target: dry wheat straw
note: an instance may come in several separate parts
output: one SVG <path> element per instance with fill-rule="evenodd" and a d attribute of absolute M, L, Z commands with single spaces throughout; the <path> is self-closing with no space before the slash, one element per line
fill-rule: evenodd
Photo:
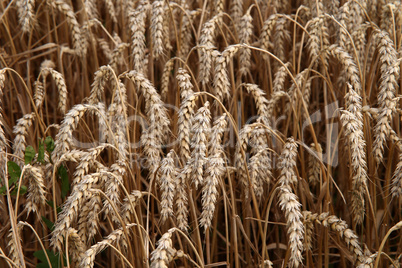
<path fill-rule="evenodd" d="M 19 22 L 20 23 L 22 27 L 22 31 L 25 33 L 29 33 L 36 22 L 34 12 L 35 0 L 18 0 L 16 2 L 18 14 Z"/>
<path fill-rule="evenodd" d="M 121 242 L 120 240 L 125 239 L 123 238 L 124 234 L 124 233 L 122 228 L 115 230 L 104 239 L 101 241 L 92 246 L 92 247 L 85 251 L 84 255 L 80 264 L 80 267 L 85 268 L 93 268 L 96 255 L 106 248 L 107 248 L 109 244 L 117 244 Z M 127 229 L 137 224 L 128 224 L 124 227 Z"/>
<path fill-rule="evenodd" d="M 173 204 L 175 192 L 176 170 L 174 162 L 174 153 L 172 149 L 162 161 L 161 166 L 158 173 L 157 179 L 161 192 L 161 204 L 160 202 L 161 210 L 161 218 L 163 224 L 169 217 L 173 215 Z"/>
<path fill-rule="evenodd" d="M 150 28 L 151 28 L 152 41 L 153 55 L 156 59 L 157 58 L 163 53 L 163 46 L 164 48 L 163 39 L 163 27 L 164 9 L 164 5 L 165 1 L 163 0 L 155 0 L 152 4 L 152 9 L 151 24 Z"/>
<path fill-rule="evenodd" d="M 44 181 L 42 168 L 33 166 L 29 165 L 24 166 L 25 171 L 28 176 L 29 180 L 29 184 L 26 207 L 27 209 L 27 215 L 32 211 L 39 214 L 39 208 L 45 205 L 46 201 L 46 194 Z"/>
<path fill-rule="evenodd" d="M 26 138 L 28 134 L 28 129 L 32 124 L 35 118 L 35 114 L 33 113 L 28 113 L 30 114 L 26 114 L 21 118 L 17 120 L 17 125 L 14 126 L 13 133 L 16 135 L 14 139 L 13 148 L 14 155 L 16 156 L 17 162 L 21 162 L 22 164 L 22 161 L 17 159 L 23 159 L 24 157 L 25 150 L 27 145 L 26 140 Z"/>
<path fill-rule="evenodd" d="M 278 180 L 279 186 L 279 201 L 281 209 L 285 212 L 287 227 L 289 238 L 289 242 L 290 256 L 289 261 L 291 267 L 297 267 L 302 264 L 303 237 L 304 229 L 302 221 L 301 206 L 297 196 L 293 192 L 292 185 L 296 186 L 298 182 L 295 172 L 297 151 L 297 145 L 293 138 L 288 138 L 280 156 L 278 166 L 280 170 L 280 176 Z"/>
<path fill-rule="evenodd" d="M 377 94 L 377 99 L 379 106 L 379 113 L 374 131 L 374 138 L 373 147 L 374 157 L 377 163 L 381 162 L 383 158 L 384 144 L 390 133 L 391 127 L 392 114 L 395 110 L 396 106 L 396 102 L 395 95 L 398 89 L 398 82 L 400 73 L 400 69 L 397 52 L 393 43 L 389 36 L 385 31 L 375 30 L 374 33 L 380 55 L 380 69 L 381 75 L 378 96 Z"/>
<path fill-rule="evenodd" d="M 239 42 L 241 43 L 250 44 L 250 39 L 253 33 L 253 19 L 250 13 L 251 9 L 252 8 L 249 8 L 246 13 L 241 19 L 240 21 L 239 38 Z M 239 61 L 240 61 L 241 66 L 239 70 L 239 73 L 244 76 L 250 71 L 251 63 L 251 50 L 247 48 L 243 48 L 240 53 Z"/>

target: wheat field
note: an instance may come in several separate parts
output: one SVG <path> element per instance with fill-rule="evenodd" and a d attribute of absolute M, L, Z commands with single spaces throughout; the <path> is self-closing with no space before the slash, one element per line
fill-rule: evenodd
<path fill-rule="evenodd" d="M 302 0 L 286 1 L 236 0 L 200 1 L 128 0 L 1 0 L 0 9 L 0 267 L 155 267 L 400 267 L 402 256 L 402 173 L 401 108 L 402 2 L 393 0 Z"/>

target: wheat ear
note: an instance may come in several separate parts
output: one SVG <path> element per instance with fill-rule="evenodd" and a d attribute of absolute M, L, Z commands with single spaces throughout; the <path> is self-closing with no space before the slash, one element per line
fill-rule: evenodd
<path fill-rule="evenodd" d="M 175 192 L 176 170 L 174 162 L 174 153 L 172 149 L 162 161 L 158 176 L 157 177 L 157 181 L 160 187 L 161 193 L 161 219 L 163 223 L 171 216 L 173 215 L 173 204 Z"/>
<path fill-rule="evenodd" d="M 39 207 L 46 205 L 46 194 L 43 175 L 42 169 L 40 167 L 36 167 L 29 165 L 23 166 L 29 177 L 29 186 L 27 198 L 27 202 L 26 206 L 28 215 L 32 211 L 39 214 Z"/>
<path fill-rule="evenodd" d="M 13 133 L 16 135 L 14 139 L 13 148 L 14 155 L 16 156 L 16 159 L 23 159 L 27 143 L 26 142 L 26 137 L 28 134 L 28 129 L 32 124 L 35 118 L 36 117 L 34 113 L 28 113 L 30 114 L 26 114 L 21 118 L 17 120 L 17 125 L 14 126 Z M 17 160 L 18 163 L 21 160 Z"/>
<path fill-rule="evenodd" d="M 19 0 L 17 1 L 16 2 L 17 8 L 19 21 L 22 27 L 22 31 L 25 33 L 29 33 L 36 22 L 34 12 L 35 0 Z"/>
<path fill-rule="evenodd" d="M 129 25 L 131 32 L 131 47 L 133 58 L 133 70 L 141 73 L 144 69 L 144 65 L 146 46 L 145 41 L 146 43 L 145 34 L 146 29 L 145 26 L 145 20 L 147 15 L 147 11 L 150 3 L 146 0 L 141 0 L 138 5 L 137 9 L 134 10 L 130 9 L 129 14 Z"/>
<path fill-rule="evenodd" d="M 349 249 L 359 262 L 363 261 L 364 257 L 364 254 L 360 246 L 358 241 L 358 237 L 353 230 L 349 229 L 345 221 L 342 220 L 333 215 L 329 215 L 327 212 L 319 214 L 314 214 L 309 211 L 303 211 L 303 217 L 305 222 L 315 222 L 327 228 L 329 228 L 339 234 L 340 236 L 345 242 L 349 248 Z"/>
<path fill-rule="evenodd" d="M 341 121 L 345 128 L 345 134 L 348 139 L 351 153 L 352 179 L 352 214 L 354 219 L 357 224 L 361 224 L 363 222 L 364 214 L 364 194 L 367 182 L 367 170 L 365 146 L 363 127 L 363 119 L 361 111 L 361 98 L 353 89 L 349 84 L 349 91 L 346 95 L 345 98 L 347 102 L 347 111 L 344 111 L 341 116 Z"/>
<path fill-rule="evenodd" d="M 157 58 L 163 53 L 163 27 L 164 9 L 164 5 L 165 1 L 161 0 L 155 0 L 152 4 L 151 29 L 153 53 L 154 57 Z"/>
<path fill-rule="evenodd" d="M 398 57 L 393 43 L 388 34 L 383 31 L 375 30 L 374 35 L 377 42 L 380 55 L 380 64 L 381 80 L 377 97 L 379 108 L 379 113 L 374 131 L 374 135 L 375 139 L 373 143 L 373 147 L 374 157 L 377 163 L 381 162 L 383 158 L 384 144 L 392 129 L 391 125 L 392 115 L 396 107 L 396 102 L 395 95 L 398 89 L 398 82 L 400 74 L 400 69 Z"/>
<path fill-rule="evenodd" d="M 280 176 L 278 180 L 279 188 L 279 201 L 281 209 L 284 211 L 287 223 L 287 227 L 289 238 L 290 259 L 289 260 L 291 267 L 299 267 L 302 263 L 302 257 L 304 230 L 302 221 L 301 206 L 297 196 L 293 192 L 292 185 L 297 185 L 297 177 L 295 173 L 297 150 L 297 145 L 293 138 L 288 138 L 280 156 L 278 166 L 280 170 Z"/>
<path fill-rule="evenodd" d="M 250 13 L 251 9 L 252 8 L 249 8 L 246 13 L 241 19 L 240 22 L 239 35 L 239 39 L 240 43 L 250 44 L 250 37 L 252 36 L 253 32 L 253 25 L 252 23 L 253 19 Z M 242 76 L 245 76 L 250 71 L 251 63 L 251 50 L 247 48 L 243 48 L 240 53 L 240 57 L 239 58 L 241 65 L 239 72 Z"/>
<path fill-rule="evenodd" d="M 210 135 L 211 129 L 210 123 L 211 117 L 208 100 L 204 105 L 204 106 L 199 109 L 192 120 L 192 129 L 193 135 L 191 141 L 191 146 L 192 150 L 191 157 L 188 164 L 192 169 L 191 175 L 192 181 L 196 187 L 203 184 L 204 166 L 206 162 L 208 141 Z"/>
<path fill-rule="evenodd" d="M 103 240 L 92 246 L 92 247 L 85 251 L 80 264 L 80 267 L 85 268 L 93 268 L 96 255 L 106 248 L 111 244 L 117 244 L 123 239 L 124 233 L 122 228 L 120 228 L 115 230 L 110 234 Z M 137 225 L 135 224 L 128 224 L 124 227 L 127 229 L 131 227 Z"/>

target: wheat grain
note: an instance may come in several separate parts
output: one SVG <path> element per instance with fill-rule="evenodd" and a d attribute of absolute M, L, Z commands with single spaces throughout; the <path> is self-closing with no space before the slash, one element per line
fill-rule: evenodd
<path fill-rule="evenodd" d="M 13 133 L 16 135 L 14 139 L 13 148 L 14 155 L 16 156 L 16 160 L 17 162 L 21 162 L 22 161 L 18 159 L 23 159 L 24 157 L 24 153 L 27 145 L 26 140 L 26 138 L 28 134 L 28 129 L 32 124 L 36 117 L 34 113 L 28 113 L 30 114 L 26 114 L 21 118 L 17 120 L 17 124 L 18 125 L 14 126 Z"/>
<path fill-rule="evenodd" d="M 310 148 L 313 152 L 308 154 L 308 168 L 307 175 L 309 183 L 314 187 L 318 185 L 320 182 L 321 173 L 321 169 L 322 153 L 322 148 L 320 144 L 315 145 L 317 144 L 311 143 Z"/>

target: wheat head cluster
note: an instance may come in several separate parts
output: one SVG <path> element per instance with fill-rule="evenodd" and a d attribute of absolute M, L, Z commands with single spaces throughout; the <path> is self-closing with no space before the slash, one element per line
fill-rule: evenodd
<path fill-rule="evenodd" d="M 402 112 L 401 108 L 402 2 L 394 0 L 315 0 L 273 1 L 251 0 L 79 0 L 0 0 L 0 267 L 132 267 L 395 267 L 400 267 L 402 259 Z"/>

